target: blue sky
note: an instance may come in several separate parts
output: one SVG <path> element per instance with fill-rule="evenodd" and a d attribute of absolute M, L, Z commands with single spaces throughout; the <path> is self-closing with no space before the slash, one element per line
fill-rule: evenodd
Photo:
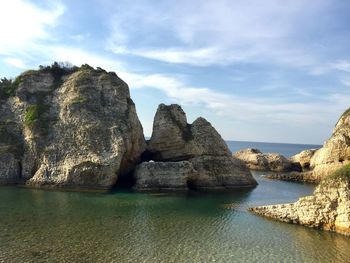
<path fill-rule="evenodd" d="M 86 0 L 67 1 L 12 0 L 0 2 L 0 77 L 13 77 L 24 70 L 58 61 L 68 61 L 77 65 L 85 63 L 114 71 L 129 84 L 146 137 L 151 134 L 154 114 L 159 103 L 177 103 L 183 106 L 191 123 L 198 116 L 204 116 L 215 126 L 225 139 L 239 140 L 320 144 L 329 137 L 339 116 L 350 104 L 350 1 L 338 0 L 214 0 L 199 1 L 195 0 L 138 1 Z"/>

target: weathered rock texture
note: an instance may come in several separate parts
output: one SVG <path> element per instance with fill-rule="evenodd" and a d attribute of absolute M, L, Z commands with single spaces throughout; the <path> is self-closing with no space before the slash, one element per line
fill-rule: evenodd
<path fill-rule="evenodd" d="M 324 144 L 323 147 L 315 152 L 310 161 L 310 169 L 312 170 L 314 177 L 320 180 L 326 177 L 339 168 L 346 164 L 350 163 L 350 109 L 348 109 L 340 118 L 336 125 L 332 135 Z"/>
<path fill-rule="evenodd" d="M 350 163 L 350 109 L 349 109 L 343 113 L 336 125 L 332 135 L 324 144 L 323 147 L 317 150 L 307 150 L 289 158 L 294 163 L 300 164 L 302 171 L 301 173 L 280 174 L 274 175 L 269 175 L 269 178 L 292 181 L 299 181 L 319 183 L 322 179 L 326 178 L 335 171 L 346 164 Z"/>
<path fill-rule="evenodd" d="M 136 184 L 134 187 L 135 190 L 188 190 L 188 182 L 191 181 L 192 177 L 196 177 L 197 171 L 193 167 L 192 163 L 185 161 L 180 161 L 178 162 L 144 162 L 137 166 L 134 173 Z"/>
<path fill-rule="evenodd" d="M 3 96 L 6 106 L 2 107 L 9 119 L 15 123 L 14 128 L 6 125 L 5 133 L 9 136 L 5 143 L 2 138 L 0 142 L 1 147 L 13 147 L 14 150 L 3 152 L 10 153 L 5 157 L 11 160 L 5 176 L 1 175 L 7 170 L 2 167 L 0 176 L 5 177 L 11 175 L 18 178 L 18 160 L 21 165 L 20 179 L 33 186 L 49 186 L 103 188 L 108 188 L 114 185 L 119 177 L 128 174 L 139 161 L 142 153 L 145 149 L 145 142 L 141 125 L 138 119 L 134 104 L 130 98 L 128 86 L 114 73 L 108 73 L 101 69 L 96 70 L 86 65 L 79 68 L 65 69 L 56 65 L 36 71 L 29 71 L 19 76 L 16 80 L 16 88 L 7 97 Z M 1 164 L 4 157 L 0 156 Z M 15 131 L 18 126 L 20 131 Z"/>
<path fill-rule="evenodd" d="M 213 189 L 222 190 L 240 187 L 249 187 L 257 185 L 256 181 L 255 181 L 246 165 L 238 159 L 227 156 L 213 156 L 205 155 L 193 158 L 189 160 L 193 165 L 197 172 L 197 176 L 193 177 L 189 184 L 195 189 Z"/>
<path fill-rule="evenodd" d="M 172 161 L 187 160 L 190 158 L 201 155 L 227 156 L 230 152 L 226 144 L 216 130 L 212 127 L 210 123 L 203 118 L 198 118 L 193 123 L 188 125 L 186 115 L 180 106 L 175 104 L 169 105 L 160 104 L 157 111 L 154 119 L 152 136 L 148 144 L 148 149 L 151 153 L 154 160 L 167 161 Z"/>
<path fill-rule="evenodd" d="M 311 159 L 315 153 L 316 151 L 316 149 L 308 149 L 310 150 L 305 150 L 289 158 L 294 163 L 299 163 L 303 171 L 307 171 L 310 169 L 310 165 Z"/>
<path fill-rule="evenodd" d="M 243 162 L 233 157 L 225 142 L 211 124 L 203 118 L 196 119 L 192 124 L 188 124 L 186 116 L 184 112 L 179 105 L 168 105 L 160 104 L 155 116 L 152 136 L 148 144 L 148 157 L 156 161 L 165 162 L 160 164 L 155 163 L 149 164 L 152 168 L 161 166 L 165 171 L 168 164 L 170 170 L 174 168 L 174 161 L 189 161 L 193 166 L 192 175 L 188 175 L 186 184 L 189 188 L 200 189 L 225 189 L 248 186 L 255 186 L 256 182 Z M 161 171 L 157 170 L 152 173 L 153 178 L 160 177 L 156 180 L 162 181 L 166 175 Z M 137 181 L 145 180 L 137 168 L 136 177 L 137 184 L 143 185 Z M 184 186 L 182 178 L 177 180 L 180 188 Z M 146 168 L 141 165 L 141 172 Z M 176 181 L 172 178 L 169 174 L 169 180 Z M 144 177 L 148 178 L 147 173 Z M 153 186 L 149 185 L 150 189 Z"/>
<path fill-rule="evenodd" d="M 289 204 L 271 205 L 252 208 L 249 210 L 257 214 L 284 222 L 304 225 L 310 227 L 333 231 L 350 236 L 350 185 L 349 178 L 328 178 L 320 183 L 315 190 L 312 196 L 302 197 L 295 203 Z"/>
<path fill-rule="evenodd" d="M 257 149 L 251 149 L 247 149 L 241 150 L 233 154 L 233 156 L 243 161 L 251 170 L 268 171 L 281 172 L 300 171 L 301 168 L 290 160 L 279 154 L 275 153 L 263 153 Z"/>

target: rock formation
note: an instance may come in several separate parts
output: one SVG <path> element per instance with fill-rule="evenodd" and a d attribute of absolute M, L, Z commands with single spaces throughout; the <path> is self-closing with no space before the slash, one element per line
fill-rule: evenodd
<path fill-rule="evenodd" d="M 154 119 L 152 136 L 148 144 L 148 149 L 150 152 L 153 160 L 160 161 L 172 161 L 187 160 L 195 156 L 204 155 L 227 156 L 230 152 L 225 142 L 213 127 L 203 118 L 199 118 L 191 125 L 187 123 L 186 115 L 180 106 L 175 104 L 169 105 L 160 104 L 158 108 Z"/>
<path fill-rule="evenodd" d="M 192 177 L 196 177 L 197 173 L 193 166 L 191 162 L 185 161 L 180 161 L 178 162 L 144 162 L 137 166 L 135 170 L 134 175 L 136 182 L 134 189 L 137 190 L 188 190 L 188 183 Z"/>
<path fill-rule="evenodd" d="M 268 176 L 268 178 L 292 181 L 296 181 L 313 182 L 317 183 L 326 178 L 335 171 L 346 164 L 350 163 L 350 109 L 349 109 L 343 113 L 336 125 L 332 135 L 324 144 L 323 147 L 317 150 L 307 150 L 291 157 L 291 161 L 295 163 L 299 163 L 302 169 L 302 173 L 277 174 Z"/>
<path fill-rule="evenodd" d="M 302 197 L 296 203 L 288 204 L 262 206 L 249 209 L 254 213 L 281 221 L 289 223 L 299 224 L 311 227 L 338 232 L 346 235 L 350 235 L 350 165 L 346 165 L 324 180 L 317 186 L 312 196 Z"/>
<path fill-rule="evenodd" d="M 247 149 L 241 150 L 233 154 L 233 156 L 243 161 L 251 170 L 268 171 L 281 172 L 300 171 L 301 168 L 290 160 L 279 154 L 275 153 L 263 153 L 257 149 L 251 149 Z"/>
<path fill-rule="evenodd" d="M 171 189 L 208 188 L 223 189 L 244 186 L 255 186 L 256 182 L 244 164 L 235 158 L 231 158 L 231 154 L 225 142 L 213 127 L 204 118 L 199 118 L 191 124 L 187 123 L 186 116 L 179 105 L 160 105 L 155 118 L 153 133 L 147 147 L 133 101 L 131 100 L 128 86 L 113 72 L 107 72 L 100 68 L 95 69 L 87 65 L 72 67 L 56 63 L 50 66 L 24 72 L 13 81 L 5 79 L 0 79 L 0 184 L 20 183 L 36 187 L 54 187 L 102 189 L 113 187 L 117 182 L 137 180 L 134 189 Z M 154 159 L 158 162 L 146 162 Z"/>
<path fill-rule="evenodd" d="M 0 178 L 17 178 L 17 182 L 23 181 L 32 186 L 108 188 L 114 185 L 119 177 L 128 174 L 139 161 L 140 157 L 146 146 L 141 125 L 136 114 L 135 106 L 130 97 L 128 86 L 114 73 L 108 73 L 100 68 L 96 70 L 86 65 L 79 68 L 65 68 L 55 65 L 35 71 L 29 71 L 22 74 L 12 83 L 2 89 L 2 101 L 6 101 L 1 108 L 7 114 L 1 114 L 2 125 L 7 119 L 15 123 L 13 128 L 7 124 L 2 126 L 0 132 L 6 134 L 6 139 L 1 135 Z M 8 165 L 3 164 L 8 161 Z"/>
<path fill-rule="evenodd" d="M 226 189 L 249 186 L 255 186 L 256 182 L 243 162 L 233 157 L 225 142 L 211 124 L 203 118 L 196 119 L 192 124 L 188 124 L 186 116 L 184 112 L 179 105 L 168 105 L 161 104 L 158 108 L 154 121 L 152 137 L 148 143 L 148 158 L 157 161 L 156 163 L 142 164 L 136 169 L 135 175 L 137 188 L 152 188 L 151 184 L 147 186 L 142 182 L 149 178 L 149 169 L 152 168 L 152 179 L 160 181 L 164 181 L 165 173 L 159 168 L 166 169 L 167 164 L 170 170 L 174 169 L 174 162 L 179 161 L 188 161 L 193 167 L 192 175 L 186 175 L 187 181 L 186 185 L 190 188 L 199 189 Z M 182 177 L 176 181 L 179 183 L 178 187 L 184 187 L 182 171 L 178 176 Z M 174 181 L 169 174 L 169 180 Z M 163 163 L 157 165 L 158 161 Z M 186 173 L 191 170 L 187 168 Z M 175 186 L 171 184 L 172 189 Z"/>
<path fill-rule="evenodd" d="M 309 150 L 305 150 L 289 158 L 294 163 L 299 163 L 303 171 L 307 171 L 310 169 L 310 165 L 311 159 L 315 153 L 316 151 L 316 149 L 307 149 Z"/>
<path fill-rule="evenodd" d="M 346 164 L 350 163 L 350 109 L 349 109 L 343 113 L 336 125 L 332 135 L 324 144 L 323 147 L 315 152 L 310 161 L 310 168 L 315 178 L 317 178 L 320 180 L 326 177 L 339 168 Z"/>

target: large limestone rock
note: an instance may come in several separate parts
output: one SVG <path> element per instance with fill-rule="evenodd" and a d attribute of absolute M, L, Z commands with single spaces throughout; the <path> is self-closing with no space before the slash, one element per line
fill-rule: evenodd
<path fill-rule="evenodd" d="M 305 150 L 289 158 L 294 163 L 299 163 L 303 171 L 307 171 L 310 169 L 310 165 L 311 159 L 315 153 L 316 151 L 316 149 L 307 149 L 309 150 Z"/>
<path fill-rule="evenodd" d="M 101 69 L 96 70 L 86 65 L 79 68 L 66 69 L 54 64 L 54 66 L 24 73 L 18 79 L 15 93 L 7 100 L 9 104 L 13 100 L 11 111 L 18 117 L 13 118 L 21 127 L 24 153 L 20 157 L 22 168 L 21 177 L 28 185 L 35 186 L 107 188 L 113 186 L 119 178 L 127 175 L 135 166 L 140 161 L 140 157 L 146 146 L 141 125 L 136 114 L 135 106 L 130 97 L 128 86 L 114 73 L 109 73 Z"/>
<path fill-rule="evenodd" d="M 211 124 L 203 118 L 196 119 L 192 124 L 188 124 L 185 114 L 179 105 L 168 105 L 160 104 L 155 116 L 152 136 L 148 144 L 149 158 L 156 161 L 165 162 L 160 166 L 166 170 L 166 166 L 169 165 L 169 170 L 173 169 L 175 161 L 188 161 L 192 164 L 194 169 L 191 176 L 187 176 L 186 184 L 189 188 L 198 189 L 223 189 L 241 187 L 255 186 L 257 183 L 244 163 L 233 157 L 225 142 Z M 152 178 L 161 181 L 165 177 L 164 172 L 153 169 Z M 144 179 L 142 173 L 136 170 L 136 184 L 140 184 Z M 180 182 L 178 188 L 184 185 L 182 180 L 184 177 L 179 174 L 180 178 L 176 182 Z M 159 164 L 149 164 L 153 166 L 159 167 Z M 147 186 L 152 188 L 152 183 Z M 149 177 L 146 173 L 145 178 Z"/>
<path fill-rule="evenodd" d="M 188 183 L 197 175 L 197 171 L 193 167 L 192 163 L 185 161 L 180 161 L 178 162 L 144 162 L 137 166 L 134 173 L 136 184 L 134 187 L 135 190 L 188 190 Z"/>
<path fill-rule="evenodd" d="M 262 153 L 261 150 L 248 148 L 248 149 L 241 150 L 233 154 L 233 156 L 241 160 L 252 170 L 266 171 L 283 172 L 297 171 L 300 170 L 300 167 L 280 154 L 274 153 Z"/>
<path fill-rule="evenodd" d="M 296 203 L 288 204 L 262 206 L 249 209 L 254 213 L 281 221 L 289 223 L 299 224 L 311 227 L 338 232 L 346 235 L 350 235 L 350 166 L 347 166 L 348 171 L 346 176 L 340 177 L 331 177 L 326 179 L 319 184 L 315 190 L 312 196 L 302 197 Z"/>
<path fill-rule="evenodd" d="M 187 160 L 195 156 L 206 155 L 227 156 L 230 152 L 225 142 L 209 122 L 202 118 L 195 120 L 192 125 L 188 124 L 186 116 L 184 112 L 180 106 L 175 104 L 169 105 L 160 104 L 157 111 L 154 119 L 152 136 L 148 144 L 148 149 L 151 153 L 154 160 L 169 161 Z"/>
<path fill-rule="evenodd" d="M 350 109 L 348 109 L 340 118 L 336 125 L 332 135 L 324 144 L 323 147 L 315 152 L 310 161 L 310 168 L 315 176 L 320 180 L 326 177 L 339 168 L 346 164 L 350 163 Z"/>
<path fill-rule="evenodd" d="M 225 156 L 213 156 L 203 155 L 190 159 L 190 161 L 194 167 L 197 172 L 197 176 L 193 177 L 189 184 L 194 189 L 203 189 L 201 190 L 210 189 L 216 190 L 234 189 L 240 187 L 251 187 L 257 184 L 255 180 L 251 175 L 249 170 L 245 164 L 240 160 L 236 158 L 232 158 Z"/>

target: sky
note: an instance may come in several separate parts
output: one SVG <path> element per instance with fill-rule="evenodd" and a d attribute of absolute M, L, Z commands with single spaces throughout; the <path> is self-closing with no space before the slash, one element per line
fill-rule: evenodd
<path fill-rule="evenodd" d="M 78 66 L 85 63 L 111 71 L 115 71 L 128 84 L 146 135 L 151 136 L 153 118 L 159 103 L 179 103 L 187 113 L 188 123 L 200 116 L 206 117 L 226 140 L 321 144 L 330 136 L 339 117 L 350 105 L 350 0 L 208 0 L 204 1 L 196 0 L 135 0 L 131 1 L 117 0 L 63 0 L 59 1 L 45 0 L 0 0 L 0 77 L 14 77 L 25 70 L 51 64 L 55 61 L 70 62 Z"/>

